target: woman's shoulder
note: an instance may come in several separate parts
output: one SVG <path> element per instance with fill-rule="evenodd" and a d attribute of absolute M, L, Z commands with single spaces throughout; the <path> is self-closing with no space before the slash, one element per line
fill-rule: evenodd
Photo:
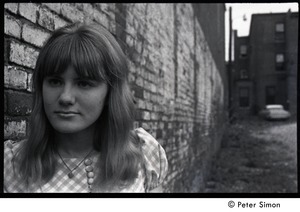
<path fill-rule="evenodd" d="M 17 161 L 15 160 L 17 153 L 25 143 L 25 140 L 18 141 L 10 140 L 6 140 L 4 143 L 4 190 L 2 190 L 6 193 L 7 192 L 19 192 L 24 191 L 24 186 L 21 182 L 21 178 L 19 178 L 16 174 L 16 163 Z"/>
<path fill-rule="evenodd" d="M 164 150 L 158 141 L 149 133 L 144 129 L 142 128 L 137 128 L 134 130 L 138 138 L 140 144 L 143 150 L 147 150 L 148 153 L 153 153 L 151 154 L 159 153 L 161 150 L 165 154 Z"/>
<path fill-rule="evenodd" d="M 153 190 L 151 189 L 155 188 L 160 185 L 163 181 L 167 174 L 168 168 L 168 162 L 165 150 L 163 148 L 157 140 L 150 134 L 145 130 L 142 128 L 138 128 L 134 130 L 135 132 L 138 137 L 141 144 L 141 149 L 143 156 L 144 162 L 144 166 L 146 177 L 146 188 L 149 190 Z"/>
<path fill-rule="evenodd" d="M 14 166 L 14 164 L 12 164 L 16 162 L 16 156 L 17 154 L 21 149 L 26 141 L 26 140 L 17 141 L 11 140 L 6 140 L 4 143 L 4 160 L 5 168 L 6 170 L 10 170 L 11 166 Z"/>

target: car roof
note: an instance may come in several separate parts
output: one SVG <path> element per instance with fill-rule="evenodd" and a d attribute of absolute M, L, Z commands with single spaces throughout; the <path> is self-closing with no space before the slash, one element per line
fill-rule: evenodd
<path fill-rule="evenodd" d="M 283 109 L 283 106 L 281 105 L 266 105 L 266 109 Z"/>

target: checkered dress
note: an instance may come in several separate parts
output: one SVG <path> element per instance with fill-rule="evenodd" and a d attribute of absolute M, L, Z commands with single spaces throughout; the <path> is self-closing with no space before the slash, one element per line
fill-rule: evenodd
<path fill-rule="evenodd" d="M 71 178 L 67 177 L 70 170 L 66 168 L 61 159 L 57 158 L 57 166 L 55 174 L 50 181 L 42 185 L 37 185 L 33 184 L 26 188 L 25 185 L 18 176 L 14 174 L 14 163 L 12 159 L 16 152 L 22 145 L 23 141 L 19 142 L 15 142 L 11 140 L 7 140 L 4 144 L 4 193 L 66 193 L 70 192 L 75 193 L 84 193 L 91 192 L 88 182 L 89 177 L 88 177 L 86 169 L 87 165 L 85 163 L 81 163 L 74 171 L 74 176 Z M 126 187 L 115 186 L 115 188 L 109 191 L 100 191 L 91 190 L 94 192 L 146 192 L 160 185 L 167 174 L 168 164 L 165 152 L 159 143 L 148 133 L 143 128 L 139 128 L 135 130 L 140 139 L 139 139 L 142 144 L 141 148 L 144 158 L 144 163 L 140 167 L 138 175 L 133 184 Z M 93 170 L 96 177 L 99 173 L 99 166 L 93 166 L 100 161 L 99 153 L 95 152 L 88 157 L 92 162 Z M 62 158 L 71 169 L 79 164 L 82 159 L 80 158 Z"/>

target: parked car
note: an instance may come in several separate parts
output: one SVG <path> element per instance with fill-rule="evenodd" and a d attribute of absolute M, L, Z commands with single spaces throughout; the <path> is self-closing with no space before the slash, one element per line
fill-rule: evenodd
<path fill-rule="evenodd" d="M 264 109 L 263 109 L 259 112 L 259 116 L 265 119 L 270 120 L 282 120 L 289 119 L 291 115 L 290 114 L 288 111 L 284 110 L 283 106 L 281 105 L 266 105 Z"/>

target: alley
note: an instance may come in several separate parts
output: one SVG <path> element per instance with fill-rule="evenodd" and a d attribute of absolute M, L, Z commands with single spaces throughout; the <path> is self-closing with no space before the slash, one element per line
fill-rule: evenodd
<path fill-rule="evenodd" d="M 219 153 L 212 167 L 210 180 L 206 184 L 206 193 L 292 193 L 297 192 L 297 126 L 296 122 L 270 122 L 255 118 L 245 121 L 240 121 L 232 125 L 229 130 L 227 139 L 223 142 Z"/>

